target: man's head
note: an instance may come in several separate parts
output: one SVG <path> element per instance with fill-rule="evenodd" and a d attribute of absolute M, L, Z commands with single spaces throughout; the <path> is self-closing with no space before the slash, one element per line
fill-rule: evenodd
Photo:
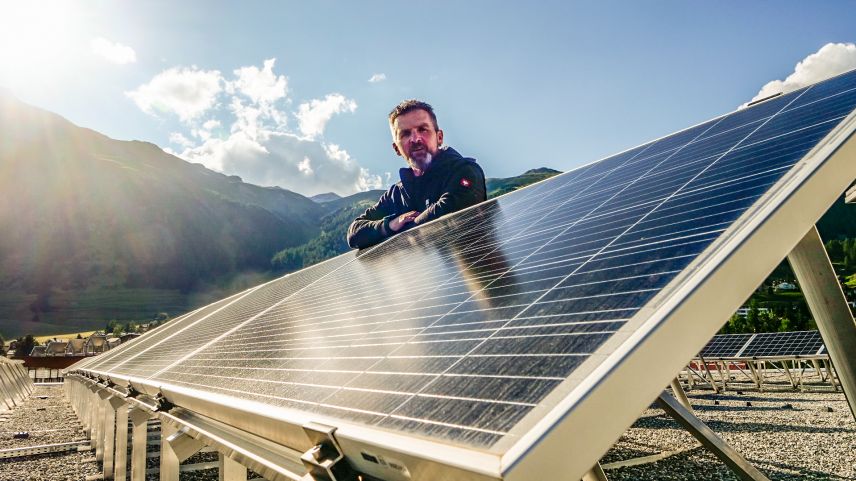
<path fill-rule="evenodd" d="M 432 107 L 428 104 L 411 98 L 402 102 L 391 111 L 389 117 L 390 127 L 393 139 L 393 148 L 397 155 L 404 157 L 416 175 L 421 175 L 428 167 L 431 161 L 436 155 L 443 141 L 443 132 L 438 127 L 437 120 Z"/>

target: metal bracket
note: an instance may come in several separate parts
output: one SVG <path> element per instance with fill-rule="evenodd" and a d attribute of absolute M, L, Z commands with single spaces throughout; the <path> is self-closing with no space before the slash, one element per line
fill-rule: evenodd
<path fill-rule="evenodd" d="M 156 398 L 154 399 L 156 403 L 156 412 L 169 412 L 175 405 L 168 401 L 162 394 L 158 394 Z"/>
<path fill-rule="evenodd" d="M 316 423 L 308 423 L 302 427 L 314 446 L 302 455 L 301 459 L 308 472 L 301 481 L 351 481 L 356 480 L 356 476 L 345 458 L 341 448 L 334 436 L 336 428 Z"/>
<path fill-rule="evenodd" d="M 182 462 L 205 447 L 205 443 L 191 436 L 189 428 L 185 426 L 181 428 L 176 432 L 168 436 L 166 440 L 174 452 L 179 462 Z"/>
<path fill-rule="evenodd" d="M 128 391 L 127 396 L 129 398 L 136 398 L 142 393 L 130 385 L 128 385 L 127 390 Z"/>

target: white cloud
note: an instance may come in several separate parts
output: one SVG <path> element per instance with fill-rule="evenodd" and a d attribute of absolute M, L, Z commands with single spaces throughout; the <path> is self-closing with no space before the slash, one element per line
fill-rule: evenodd
<path fill-rule="evenodd" d="M 856 46 L 852 43 L 828 43 L 815 53 L 811 54 L 795 65 L 794 72 L 784 80 L 774 80 L 763 86 L 756 96 L 752 100 L 758 100 L 780 92 L 785 93 L 795 90 L 856 68 Z"/>
<path fill-rule="evenodd" d="M 381 176 L 372 174 L 353 160 L 346 150 L 337 145 L 314 141 L 293 133 L 263 131 L 256 140 L 241 132 L 234 133 L 224 140 L 212 138 L 198 147 L 184 150 L 179 156 L 189 161 L 202 163 L 208 167 L 222 172 L 238 174 L 247 182 L 267 186 L 279 186 L 308 196 L 331 191 L 346 195 L 373 188 L 383 188 Z"/>
<path fill-rule="evenodd" d="M 283 75 L 278 76 L 273 73 L 273 68 L 275 63 L 275 59 L 265 59 L 262 70 L 255 66 L 243 67 L 234 71 L 238 79 L 228 84 L 227 88 L 230 93 L 238 91 L 249 97 L 252 102 L 256 103 L 269 104 L 287 96 L 287 77 Z"/>
<path fill-rule="evenodd" d="M 384 81 L 388 77 L 383 73 L 375 73 L 369 78 L 368 82 L 372 83 L 376 83 Z"/>
<path fill-rule="evenodd" d="M 347 111 L 352 112 L 356 111 L 357 106 L 356 102 L 346 98 L 341 94 L 336 93 L 329 94 L 322 100 L 314 99 L 307 103 L 301 104 L 296 115 L 298 119 L 301 133 L 308 138 L 313 139 L 322 135 L 327 123 L 335 114 Z"/>
<path fill-rule="evenodd" d="M 126 94 L 135 101 L 139 108 L 145 112 L 154 115 L 158 113 L 174 113 L 183 121 L 190 121 L 214 107 L 218 95 L 222 90 L 223 79 L 219 71 L 208 71 L 200 70 L 196 67 L 184 68 L 175 67 L 167 70 L 157 75 L 149 82 Z"/>
<path fill-rule="evenodd" d="M 361 167 L 356 184 L 358 191 L 364 191 L 383 188 L 385 184 L 384 184 L 380 175 L 372 175 L 368 169 Z M 389 175 L 385 176 L 389 178 Z"/>
<path fill-rule="evenodd" d="M 304 157 L 303 161 L 298 164 L 298 170 L 303 174 L 309 176 L 313 174 L 314 172 L 311 166 L 311 162 L 309 157 Z"/>
<path fill-rule="evenodd" d="M 169 141 L 174 144 L 178 145 L 185 148 L 190 148 L 194 146 L 194 142 L 189 139 L 181 133 L 177 132 L 174 132 L 169 134 Z"/>
<path fill-rule="evenodd" d="M 156 76 L 148 83 L 128 94 L 142 110 L 150 113 L 171 112 L 178 116 L 185 131 L 170 134 L 169 141 L 178 148 L 165 150 L 189 161 L 201 163 L 207 167 L 224 173 L 240 175 L 245 181 L 264 186 L 278 186 L 307 195 L 333 191 L 345 195 L 368 189 L 381 188 L 391 175 L 377 175 L 362 167 L 340 146 L 320 139 L 328 122 L 338 113 L 356 111 L 356 102 L 336 93 L 300 104 L 296 112 L 291 109 L 287 76 L 274 73 L 275 59 L 265 60 L 262 67 L 247 66 L 234 70 L 232 78 L 225 78 L 216 71 L 204 71 L 197 68 L 172 68 Z M 290 114 L 300 121 L 297 127 L 290 129 L 286 122 Z M 196 96 L 190 95 L 200 89 L 205 93 Z"/>
<path fill-rule="evenodd" d="M 91 39 L 90 44 L 91 51 L 95 54 L 100 56 L 113 63 L 121 65 L 136 62 L 136 53 L 133 48 L 119 43 L 112 42 L 102 37 Z"/>

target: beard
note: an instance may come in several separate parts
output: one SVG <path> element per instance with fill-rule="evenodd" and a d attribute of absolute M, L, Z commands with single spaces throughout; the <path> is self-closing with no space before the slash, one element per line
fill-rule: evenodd
<path fill-rule="evenodd" d="M 416 153 L 416 155 L 407 158 L 408 164 L 414 171 L 418 171 L 420 175 L 426 171 L 430 165 L 433 158 L 432 154 L 427 151 L 421 151 Z"/>

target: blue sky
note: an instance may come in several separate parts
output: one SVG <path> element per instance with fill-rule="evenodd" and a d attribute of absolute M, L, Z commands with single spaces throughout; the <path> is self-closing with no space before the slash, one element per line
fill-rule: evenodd
<path fill-rule="evenodd" d="M 766 83 L 792 77 L 786 88 L 856 67 L 856 9 L 851 2 L 508 2 L 486 1 L 406 3 L 396 2 L 212 2 L 5 1 L 0 1 L 0 86 L 20 99 L 114 138 L 147 140 L 185 158 L 262 185 L 278 185 L 308 195 L 332 190 L 345 195 L 368 187 L 385 188 L 404 164 L 393 152 L 385 115 L 403 98 L 418 97 L 434 104 L 448 145 L 479 160 L 489 177 L 507 177 L 541 166 L 567 170 L 729 111 L 756 96 Z M 794 67 L 808 57 L 801 72 Z"/>

